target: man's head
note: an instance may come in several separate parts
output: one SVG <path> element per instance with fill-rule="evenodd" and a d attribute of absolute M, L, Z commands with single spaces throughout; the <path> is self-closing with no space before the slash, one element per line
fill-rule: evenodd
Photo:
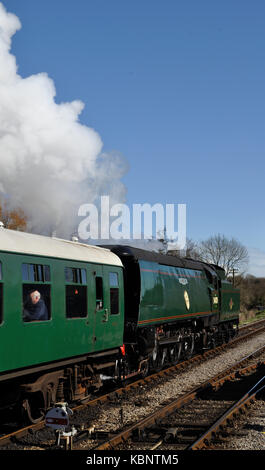
<path fill-rule="evenodd" d="M 36 291 L 32 291 L 30 294 L 30 297 L 33 304 L 37 304 L 39 302 L 41 295 L 39 292 L 40 291 L 34 290 Z"/>

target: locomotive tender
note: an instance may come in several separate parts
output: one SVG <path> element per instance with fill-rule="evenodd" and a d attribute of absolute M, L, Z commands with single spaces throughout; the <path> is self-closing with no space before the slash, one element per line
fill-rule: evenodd
<path fill-rule="evenodd" d="M 165 365 L 177 363 L 180 359 L 189 357 L 195 352 L 229 340 L 236 333 L 239 319 L 239 292 L 227 281 L 221 268 L 196 261 L 163 255 L 125 246 L 98 247 L 60 239 L 34 235 L 1 228 L 0 233 L 0 410 L 18 408 L 32 422 L 38 422 L 50 406 L 59 401 L 83 400 L 92 391 L 100 387 L 105 376 L 118 380 L 159 369 Z M 38 291 L 46 307 L 47 315 L 46 320 L 34 321 L 25 321 L 24 310 L 32 291 Z"/>

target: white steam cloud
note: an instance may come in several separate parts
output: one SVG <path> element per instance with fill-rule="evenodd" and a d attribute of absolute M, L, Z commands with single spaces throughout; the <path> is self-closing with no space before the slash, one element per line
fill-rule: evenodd
<path fill-rule="evenodd" d="M 110 195 L 111 203 L 124 202 L 126 191 L 120 179 L 127 170 L 126 162 L 118 153 L 103 154 L 101 137 L 92 129 L 80 123 L 78 118 L 85 105 L 80 101 L 56 104 L 54 99 L 56 94 L 54 83 L 45 72 L 23 78 L 17 72 L 16 58 L 10 53 L 12 35 L 22 27 L 19 20 L 13 13 L 8 13 L 2 3 L 0 3 L 0 196 L 5 196 L 12 208 L 21 207 L 29 218 L 29 228 L 36 233 L 50 234 L 55 230 L 57 236 L 69 237 L 75 230 L 80 220 L 77 216 L 79 205 L 90 202 L 96 203 L 102 194 Z"/>

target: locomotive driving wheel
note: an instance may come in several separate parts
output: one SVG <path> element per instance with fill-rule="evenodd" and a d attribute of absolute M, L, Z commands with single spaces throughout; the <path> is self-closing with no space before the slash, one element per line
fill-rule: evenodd
<path fill-rule="evenodd" d="M 182 344 L 181 342 L 177 342 L 169 348 L 169 355 L 170 363 L 173 365 L 177 364 L 179 361 L 181 357 L 182 349 Z"/>
<path fill-rule="evenodd" d="M 194 338 L 194 334 L 191 334 L 184 337 L 182 343 L 182 358 L 186 360 L 191 358 L 194 352 L 195 342 Z"/>
<path fill-rule="evenodd" d="M 164 367 L 167 353 L 166 349 L 164 348 L 159 347 L 158 344 L 156 344 L 153 350 L 152 357 L 151 355 L 150 362 L 150 367 L 152 370 L 159 371 Z"/>

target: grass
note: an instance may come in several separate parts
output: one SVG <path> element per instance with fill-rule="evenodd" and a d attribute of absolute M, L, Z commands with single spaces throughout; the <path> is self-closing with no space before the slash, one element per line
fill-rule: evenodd
<path fill-rule="evenodd" d="M 248 313 L 241 313 L 240 316 L 240 325 L 247 324 L 260 320 L 261 320 L 265 318 L 265 311 L 257 312 L 256 313 L 252 311 Z"/>

